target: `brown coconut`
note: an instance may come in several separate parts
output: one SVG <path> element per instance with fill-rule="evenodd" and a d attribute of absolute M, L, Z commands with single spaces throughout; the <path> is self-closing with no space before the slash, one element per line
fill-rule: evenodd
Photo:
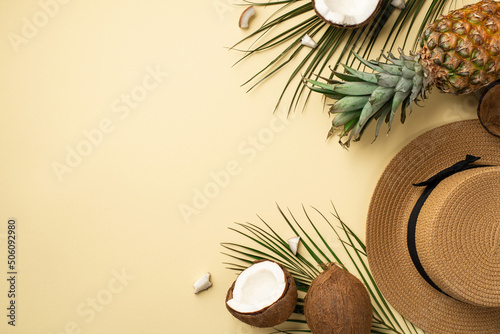
<path fill-rule="evenodd" d="M 261 328 L 272 327 L 280 324 L 286 321 L 291 315 L 295 309 L 297 302 L 298 294 L 295 282 L 292 276 L 284 267 L 277 263 L 284 272 L 286 281 L 286 288 L 282 296 L 273 304 L 255 313 L 240 313 L 228 306 L 227 301 L 233 298 L 233 292 L 236 281 L 234 282 L 228 291 L 226 298 L 226 307 L 231 314 L 236 318 L 245 323 L 252 326 Z M 260 260 L 255 263 L 261 262 Z"/>
<path fill-rule="evenodd" d="M 497 82 L 487 90 L 481 98 L 478 108 L 478 117 L 483 127 L 491 134 L 495 136 L 500 137 L 500 86 L 498 82 Z"/>
<path fill-rule="evenodd" d="M 308 326 L 314 334 L 359 334 L 370 333 L 372 324 L 372 307 L 369 295 L 365 287 L 361 281 L 345 270 L 336 265 L 332 264 L 317 277 L 313 280 L 305 298 L 304 312 Z"/>

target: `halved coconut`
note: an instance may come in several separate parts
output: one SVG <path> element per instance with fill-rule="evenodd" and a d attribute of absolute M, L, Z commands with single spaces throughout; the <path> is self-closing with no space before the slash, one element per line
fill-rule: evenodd
<path fill-rule="evenodd" d="M 238 319 L 254 327 L 273 327 L 287 320 L 294 311 L 297 301 L 298 294 L 294 280 L 288 271 L 279 264 L 268 260 L 257 262 L 241 272 L 229 290 L 226 297 L 226 307 L 231 314 Z"/>
<path fill-rule="evenodd" d="M 323 21 L 333 26 L 349 28 L 355 28 L 363 26 L 372 20 L 377 12 L 379 11 L 383 0 L 312 0 L 313 5 L 316 13 Z"/>

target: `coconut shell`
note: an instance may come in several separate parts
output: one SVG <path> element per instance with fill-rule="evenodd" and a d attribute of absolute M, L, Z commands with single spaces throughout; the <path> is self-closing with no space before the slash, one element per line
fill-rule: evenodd
<path fill-rule="evenodd" d="M 491 134 L 495 136 L 500 137 L 500 84 L 497 82 L 488 89 L 481 98 L 478 108 L 478 117 L 482 126 Z"/>
<path fill-rule="evenodd" d="M 315 13 L 321 20 L 329 25 L 340 28 L 351 29 L 359 28 L 367 24 L 373 20 L 378 12 L 379 12 L 382 6 L 383 1 L 379 0 L 377 6 L 371 15 L 364 21 L 358 24 L 354 25 L 346 25 L 336 24 L 325 19 L 316 9 L 316 7 L 315 0 L 312 0 L 312 2 Z"/>
<path fill-rule="evenodd" d="M 369 295 L 365 287 L 361 281 L 351 274 L 336 265 L 331 265 L 313 280 L 305 298 L 304 311 L 307 323 L 313 334 L 359 334 L 370 333 L 372 324 L 372 307 Z"/>
<path fill-rule="evenodd" d="M 234 282 L 228 291 L 226 298 L 226 307 L 233 316 L 243 322 L 252 326 L 261 328 L 272 327 L 280 324 L 286 321 L 291 315 L 295 309 L 297 302 L 298 294 L 295 282 L 290 273 L 282 266 L 278 264 L 284 272 L 286 280 L 286 287 L 282 296 L 274 303 L 266 308 L 254 313 L 241 313 L 236 311 L 229 307 L 227 303 L 233 296 L 233 292 L 236 281 Z"/>

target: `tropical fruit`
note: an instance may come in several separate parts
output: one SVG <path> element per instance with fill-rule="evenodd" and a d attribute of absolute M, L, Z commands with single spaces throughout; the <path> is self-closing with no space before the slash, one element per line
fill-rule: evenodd
<path fill-rule="evenodd" d="M 372 20 L 380 9 L 382 4 L 382 0 L 358 0 L 354 1 L 336 0 L 312 0 L 312 2 L 316 15 L 329 25 L 345 28 L 356 28 L 367 24 Z"/>
<path fill-rule="evenodd" d="M 273 327 L 287 320 L 293 312 L 297 303 L 298 294 L 295 282 L 290 273 L 281 265 L 272 261 L 266 260 L 264 261 L 258 261 L 240 273 L 238 277 L 228 291 L 226 298 L 226 307 L 231 314 L 241 321 L 255 327 Z"/>
<path fill-rule="evenodd" d="M 305 298 L 304 311 L 307 323 L 313 334 L 369 334 L 372 326 L 372 307 L 369 295 L 365 287 L 361 281 L 345 270 L 332 263 L 328 268 L 315 278 L 309 288 Z"/>
<path fill-rule="evenodd" d="M 326 83 L 309 79 L 311 89 L 336 100 L 329 112 L 335 115 L 329 135 L 335 134 L 340 129 L 340 143 L 348 147 L 350 142 L 359 140 L 367 126 L 373 120 L 378 120 L 375 135 L 376 139 L 383 122 L 387 123 L 390 130 L 396 112 L 401 105 L 401 123 L 405 122 L 407 109 L 412 109 L 413 104 L 426 98 L 426 94 L 434 85 L 440 92 L 458 95 L 471 93 L 495 81 L 500 78 L 500 1 L 484 0 L 453 11 L 435 21 L 426 28 L 420 38 L 420 51 L 408 55 L 401 51 L 398 58 L 389 52 L 381 55 L 385 59 L 369 61 L 355 55 L 361 63 L 373 71 L 363 72 L 344 65 L 345 73 L 333 72 L 338 79 L 326 79 Z"/>
<path fill-rule="evenodd" d="M 496 82 L 488 87 L 488 88 L 481 98 L 479 104 L 477 113 L 479 121 L 486 131 L 495 136 L 500 137 L 500 82 Z"/>

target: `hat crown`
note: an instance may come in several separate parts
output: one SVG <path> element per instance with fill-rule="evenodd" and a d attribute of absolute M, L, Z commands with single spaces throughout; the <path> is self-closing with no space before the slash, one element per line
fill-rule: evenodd
<path fill-rule="evenodd" d="M 431 187 L 415 187 L 414 183 L 423 181 L 455 164 L 468 154 L 482 158 L 473 164 L 500 166 L 500 138 L 489 135 L 477 120 L 464 120 L 443 125 L 423 133 L 407 145 L 392 158 L 378 181 L 371 200 L 367 216 L 366 237 L 366 248 L 369 265 L 377 286 L 390 304 L 406 319 L 427 332 L 445 334 L 499 333 L 500 323 L 500 307 L 484 307 L 457 300 L 458 292 L 451 298 L 438 291 L 425 280 L 416 266 L 412 256 L 414 248 L 410 249 L 409 241 L 416 242 L 411 214 L 419 209 L 420 200 Z M 500 233 L 497 228 L 490 229 L 489 237 L 485 243 L 493 261 L 499 256 L 498 246 Z M 438 184 L 440 186 L 453 177 L 458 177 L 470 172 L 490 169 L 490 167 L 481 167 L 460 172 L 447 178 Z M 466 257 L 485 262 L 473 251 L 478 247 L 476 241 Z M 500 274 L 489 267 L 488 281 L 492 281 Z M 498 192 L 498 185 L 488 185 L 489 192 Z M 493 212 L 498 211 L 498 194 L 497 202 L 491 205 Z M 478 264 L 466 264 L 465 268 L 473 268 Z M 425 204 L 430 204 L 432 199 L 426 198 Z M 426 270 L 433 271 L 425 262 Z M 454 289 L 447 289 L 446 293 L 450 294 Z"/>
<path fill-rule="evenodd" d="M 422 265 L 431 280 L 442 290 L 451 297 L 469 304 L 488 307 L 500 307 L 500 167 L 485 167 L 461 171 L 441 181 L 429 196 L 422 207 L 417 221 L 415 237 L 416 248 Z"/>

